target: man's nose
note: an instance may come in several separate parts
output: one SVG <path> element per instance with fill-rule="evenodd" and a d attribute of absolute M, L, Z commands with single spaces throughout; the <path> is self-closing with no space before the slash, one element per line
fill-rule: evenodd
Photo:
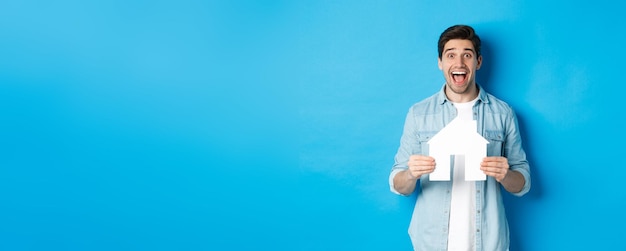
<path fill-rule="evenodd" d="M 454 61 L 455 65 L 464 65 L 464 58 L 461 56 L 457 57 L 456 57 Z"/>

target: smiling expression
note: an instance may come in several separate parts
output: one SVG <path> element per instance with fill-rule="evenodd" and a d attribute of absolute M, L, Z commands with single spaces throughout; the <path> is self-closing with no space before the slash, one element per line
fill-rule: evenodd
<path fill-rule="evenodd" d="M 438 64 L 439 68 L 443 73 L 446 80 L 446 94 L 451 101 L 456 102 L 462 102 L 469 101 L 477 96 L 477 88 L 475 84 L 475 72 L 480 68 L 482 61 L 482 57 L 477 54 L 471 41 L 470 40 L 456 39 L 452 39 L 447 42 L 444 47 L 442 56 L 438 60 Z"/>

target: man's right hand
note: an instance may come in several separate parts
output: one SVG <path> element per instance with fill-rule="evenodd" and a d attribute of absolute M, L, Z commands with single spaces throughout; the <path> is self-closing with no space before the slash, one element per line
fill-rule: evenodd
<path fill-rule="evenodd" d="M 407 164 L 408 166 L 408 173 L 412 178 L 419 179 L 422 175 L 432 173 L 435 169 L 436 164 L 434 158 L 429 156 L 417 155 L 411 155 Z"/>

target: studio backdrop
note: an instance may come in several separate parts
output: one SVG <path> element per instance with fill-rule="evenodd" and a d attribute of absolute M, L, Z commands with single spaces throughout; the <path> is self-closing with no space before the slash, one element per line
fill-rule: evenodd
<path fill-rule="evenodd" d="M 532 174 L 532 189 L 525 197 L 504 196 L 511 233 L 511 250 L 624 250 L 624 185 L 622 101 L 626 90 L 622 75 L 624 64 L 624 3 L 604 1 L 254 1 L 71 1 L 1 1 L 0 5 L 0 250 L 412 250 L 407 230 L 416 196 L 402 197 L 389 192 L 388 177 L 399 142 L 408 107 L 440 90 L 445 80 L 437 65 L 437 39 L 444 29 L 455 24 L 472 25 L 483 40 L 483 65 L 476 80 L 489 92 L 509 103 L 517 113 Z"/>

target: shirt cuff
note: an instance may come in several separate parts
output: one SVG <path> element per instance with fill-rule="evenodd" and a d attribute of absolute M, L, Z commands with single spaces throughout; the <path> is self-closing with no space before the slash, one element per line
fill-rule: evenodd
<path fill-rule="evenodd" d="M 407 169 L 395 169 L 393 170 L 392 170 L 389 176 L 389 184 L 391 192 L 392 192 L 398 195 L 404 195 L 400 193 L 394 188 L 394 179 L 397 174 L 402 171 Z"/>

